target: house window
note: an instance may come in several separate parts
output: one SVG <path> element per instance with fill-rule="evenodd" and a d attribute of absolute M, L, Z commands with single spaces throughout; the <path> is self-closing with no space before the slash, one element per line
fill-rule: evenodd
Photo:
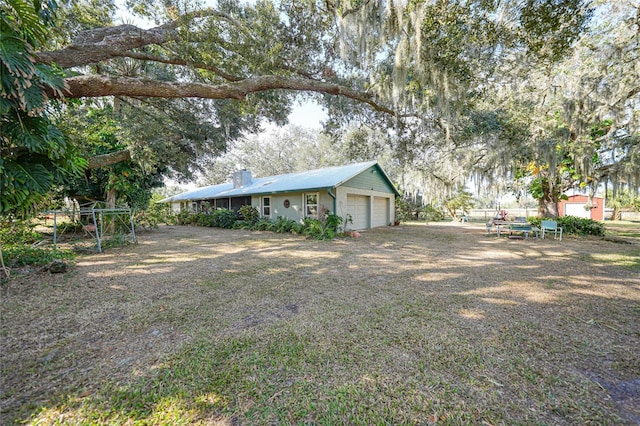
<path fill-rule="evenodd" d="M 305 217 L 313 217 L 318 218 L 318 193 L 304 193 L 304 199 Z"/>
<path fill-rule="evenodd" d="M 270 217 L 270 197 L 263 197 L 262 200 L 262 216 L 265 217 Z"/>
<path fill-rule="evenodd" d="M 219 199 L 215 200 L 215 205 L 216 209 L 228 209 L 229 207 L 229 199 L 227 198 L 222 198 L 224 199 Z"/>

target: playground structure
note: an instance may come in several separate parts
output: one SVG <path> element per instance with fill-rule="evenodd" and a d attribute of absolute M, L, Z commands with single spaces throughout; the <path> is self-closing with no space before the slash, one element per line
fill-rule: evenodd
<path fill-rule="evenodd" d="M 81 225 L 83 232 L 95 239 L 98 253 L 102 253 L 102 248 L 103 242 L 108 234 L 114 234 L 119 230 L 126 230 L 132 242 L 137 242 L 133 217 L 131 209 L 127 208 L 107 208 L 102 202 L 95 202 L 88 205 L 79 205 L 76 203 L 70 203 L 68 207 L 64 209 L 47 211 L 43 212 L 46 218 L 53 218 L 53 240 L 54 250 L 57 246 L 59 233 L 59 224 L 61 219 L 67 217 L 70 222 Z"/>

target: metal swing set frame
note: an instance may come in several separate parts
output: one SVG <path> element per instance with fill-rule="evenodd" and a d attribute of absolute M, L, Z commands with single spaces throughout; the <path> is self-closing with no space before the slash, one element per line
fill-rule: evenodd
<path fill-rule="evenodd" d="M 91 224 L 83 224 L 83 231 L 96 240 L 97 251 L 102 254 L 102 242 L 104 239 L 106 230 L 105 223 L 107 218 L 112 217 L 119 219 L 121 223 L 130 228 L 131 240 L 135 243 L 137 242 L 132 211 L 128 208 L 109 208 L 103 207 L 104 203 L 96 202 L 91 204 L 60 210 L 54 210 L 43 212 L 47 217 L 53 216 L 53 229 L 54 227 L 53 241 L 54 249 L 57 248 L 58 230 L 58 216 L 65 216 L 70 218 L 75 221 L 82 223 L 82 218 L 90 218 Z"/>

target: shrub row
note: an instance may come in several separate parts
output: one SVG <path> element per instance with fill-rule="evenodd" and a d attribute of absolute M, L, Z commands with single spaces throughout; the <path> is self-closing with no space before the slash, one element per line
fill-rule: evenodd
<path fill-rule="evenodd" d="M 314 239 L 331 239 L 338 235 L 339 229 L 342 224 L 342 218 L 336 215 L 328 214 L 319 219 L 306 218 L 302 223 L 282 217 L 272 220 L 260 218 L 258 210 L 250 206 L 243 206 L 237 214 L 231 210 L 221 209 L 211 213 L 198 213 L 182 212 L 177 215 L 177 224 L 211 227 L 217 227 L 225 229 L 239 229 L 265 231 L 281 233 L 293 233 L 307 236 Z"/>
<path fill-rule="evenodd" d="M 605 236 L 605 228 L 603 224 L 597 221 L 587 218 L 583 218 L 572 216 L 564 216 L 556 219 L 533 217 L 529 217 L 528 220 L 533 226 L 540 227 L 542 220 L 556 220 L 559 226 L 563 228 L 563 233 L 579 235 Z"/>

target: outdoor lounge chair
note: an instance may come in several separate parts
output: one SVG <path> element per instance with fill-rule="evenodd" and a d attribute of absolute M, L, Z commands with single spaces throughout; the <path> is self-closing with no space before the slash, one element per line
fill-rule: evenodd
<path fill-rule="evenodd" d="M 555 240 L 559 234 L 559 240 L 562 241 L 562 235 L 563 231 L 562 227 L 559 227 L 557 222 L 552 220 L 542 220 L 541 224 L 542 238 L 543 240 L 545 236 L 545 233 L 553 231 Z"/>

